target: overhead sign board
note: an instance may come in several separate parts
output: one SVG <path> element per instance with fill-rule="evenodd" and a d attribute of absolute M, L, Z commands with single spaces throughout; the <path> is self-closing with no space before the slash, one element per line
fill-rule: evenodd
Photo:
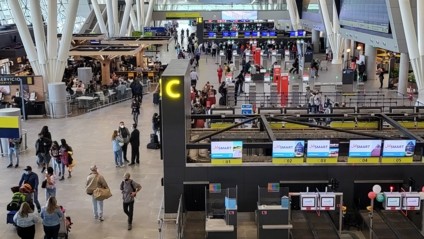
<path fill-rule="evenodd" d="M 412 157 L 414 154 L 416 142 L 415 140 L 384 140 L 384 144 L 382 156 L 385 157 Z"/>
<path fill-rule="evenodd" d="M 274 141 L 273 144 L 272 158 L 272 162 L 276 164 L 302 164 L 304 160 L 304 153 L 305 141 Z"/>
<path fill-rule="evenodd" d="M 380 157 L 381 151 L 381 145 L 382 141 L 380 140 L 350 140 L 349 149 L 349 157 Z"/>
<path fill-rule="evenodd" d="M 241 164 L 242 162 L 243 142 L 241 141 L 214 141 L 216 142 L 211 142 L 211 163 L 217 165 L 222 165 Z"/>

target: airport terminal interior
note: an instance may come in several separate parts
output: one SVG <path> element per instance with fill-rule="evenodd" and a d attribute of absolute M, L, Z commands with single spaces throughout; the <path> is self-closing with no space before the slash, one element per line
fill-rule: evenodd
<path fill-rule="evenodd" d="M 19 185 L 28 198 L 35 197 L 19 184 L 29 165 L 39 178 L 38 200 L 43 208 L 47 203 L 46 189 L 41 187 L 46 172 L 36 148 L 42 127 L 47 126 L 53 141 L 65 140 L 72 149 L 73 163 L 61 174 L 54 170 L 57 203 L 71 220 L 60 219 L 59 238 L 234 239 L 282 239 L 336 238 L 351 239 L 392 238 L 407 239 L 424 238 L 424 178 L 422 174 L 424 139 L 424 17 L 424 2 L 416 0 L 235 0 L 231 2 L 207 0 L 81 0 L 77 1 L 53 0 L 32 1 L 0 0 L 0 172 L 1 176 L 0 193 L 1 238 L 19 238 L 17 230 L 23 229 L 12 222 L 17 210 L 7 210 L 13 195 L 11 188 Z M 126 156 L 130 162 L 117 163 L 115 151 L 126 146 L 113 140 L 114 131 L 119 131 L 122 121 L 131 134 L 134 124 L 140 132 L 140 163 L 131 163 L 132 147 L 129 143 Z M 87 194 L 87 179 L 94 166 L 107 182 L 112 196 L 104 201 L 103 215 L 93 215 L 92 195 Z M 134 199 L 133 222 L 129 224 L 123 208 L 123 197 L 120 187 L 127 174 L 143 187 Z M 35 225 L 35 238 L 45 238 L 42 218 Z M 19 162 L 8 160 L 15 141 L 19 146 Z M 54 158 L 48 166 L 55 167 Z"/>

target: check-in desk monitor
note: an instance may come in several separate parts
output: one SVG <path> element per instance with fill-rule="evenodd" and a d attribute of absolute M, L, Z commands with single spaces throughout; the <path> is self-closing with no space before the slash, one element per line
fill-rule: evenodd
<path fill-rule="evenodd" d="M 205 227 L 206 235 L 208 239 L 237 239 L 237 187 L 233 188 L 228 188 L 220 190 L 215 190 L 216 187 L 211 187 L 211 185 L 205 195 L 206 207 L 206 222 Z"/>

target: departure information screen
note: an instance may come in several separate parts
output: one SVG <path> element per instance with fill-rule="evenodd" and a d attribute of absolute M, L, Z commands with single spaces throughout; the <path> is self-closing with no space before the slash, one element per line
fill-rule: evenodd
<path fill-rule="evenodd" d="M 389 33 L 389 28 L 390 22 L 386 4 L 386 0 L 341 0 L 341 7 L 339 19 L 340 19 L 340 25 L 350 27 L 368 30 L 372 31 L 385 33 Z"/>

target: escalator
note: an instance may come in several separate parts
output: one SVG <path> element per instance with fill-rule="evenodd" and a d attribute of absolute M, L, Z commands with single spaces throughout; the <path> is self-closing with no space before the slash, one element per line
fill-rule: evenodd
<path fill-rule="evenodd" d="M 379 213 L 384 220 L 392 229 L 399 239 L 423 239 L 424 237 L 410 220 L 400 212 L 396 211 L 380 211 Z"/>
<path fill-rule="evenodd" d="M 292 217 L 291 221 L 293 228 L 291 231 L 291 238 L 294 239 L 336 239 L 340 238 L 336 229 L 330 217 L 327 212 L 321 212 L 319 217 L 315 211 L 312 212 L 296 211 L 292 210 Z"/>
<path fill-rule="evenodd" d="M 389 211 L 383 210 L 374 212 L 373 217 L 373 238 L 380 239 L 423 239 L 424 237 L 411 221 L 399 211 Z M 362 232 L 368 237 L 370 224 L 369 223 L 369 211 L 361 211 L 360 214 L 364 222 L 365 228 L 366 230 Z"/>

